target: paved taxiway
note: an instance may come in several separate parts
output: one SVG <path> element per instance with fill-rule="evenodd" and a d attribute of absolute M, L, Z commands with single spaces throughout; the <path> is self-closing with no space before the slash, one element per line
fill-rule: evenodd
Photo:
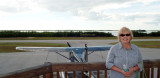
<path fill-rule="evenodd" d="M 18 52 L 14 53 L 0 53 L 0 76 L 4 75 L 4 74 L 18 70 L 19 70 L 35 66 L 40 65 L 45 63 L 43 62 L 68 62 L 68 60 L 53 52 L 19 52 L 21 53 Z M 77 46 L 84 47 L 85 43 L 86 44 L 89 46 L 104 46 L 109 44 L 107 43 L 117 42 L 117 40 L 0 40 L 0 43 L 7 42 L 43 42 L 48 43 L 66 43 L 68 42 L 72 45 L 70 46 L 79 47 Z M 146 48 L 140 48 L 140 50 L 142 54 L 143 59 L 160 59 L 160 49 Z M 109 51 L 104 51 L 106 52 L 96 52 L 89 55 L 89 62 L 105 62 L 106 56 L 108 52 Z M 160 39 L 147 39 L 143 40 L 141 39 L 137 39 L 133 41 L 160 41 Z M 66 55 L 68 58 L 68 53 L 64 52 L 62 54 Z"/>

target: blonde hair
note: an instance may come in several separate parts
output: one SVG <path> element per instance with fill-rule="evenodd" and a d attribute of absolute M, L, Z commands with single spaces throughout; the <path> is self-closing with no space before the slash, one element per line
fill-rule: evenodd
<path fill-rule="evenodd" d="M 131 36 L 131 41 L 133 37 L 133 35 L 132 31 L 128 28 L 126 27 L 122 27 L 119 31 L 117 36 L 118 38 L 119 43 L 120 41 L 120 34 L 128 32 L 126 33 L 129 33 Z"/>

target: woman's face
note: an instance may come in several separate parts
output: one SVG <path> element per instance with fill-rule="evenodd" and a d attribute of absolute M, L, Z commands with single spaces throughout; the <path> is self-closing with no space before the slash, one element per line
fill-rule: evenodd
<path fill-rule="evenodd" d="M 129 32 L 125 32 L 119 35 L 120 37 L 121 44 L 122 43 L 126 44 L 124 43 L 130 43 L 131 39 L 131 34 Z"/>

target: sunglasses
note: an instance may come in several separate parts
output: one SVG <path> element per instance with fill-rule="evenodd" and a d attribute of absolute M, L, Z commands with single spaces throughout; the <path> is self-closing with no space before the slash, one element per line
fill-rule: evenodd
<path fill-rule="evenodd" d="M 130 34 L 120 34 L 120 36 L 124 37 L 125 36 L 130 36 Z"/>

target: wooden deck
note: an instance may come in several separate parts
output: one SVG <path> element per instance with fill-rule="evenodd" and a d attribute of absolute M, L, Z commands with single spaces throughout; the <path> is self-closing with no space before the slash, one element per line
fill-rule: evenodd
<path fill-rule="evenodd" d="M 107 73 L 108 71 L 105 66 L 105 62 L 97 62 L 89 63 L 91 62 L 87 63 L 49 63 L 49 62 L 42 65 L 26 69 L 17 71 L 10 73 L 7 74 L 0 78 L 60 78 L 61 75 L 59 74 L 63 72 L 64 73 L 64 77 L 67 78 L 85 78 L 84 72 L 85 74 L 86 70 L 89 74 L 89 78 L 91 78 L 91 73 L 94 73 L 97 78 L 107 78 Z M 144 60 L 144 65 L 145 71 L 147 75 L 147 78 L 160 78 L 160 59 L 157 59 L 153 60 Z M 142 74 L 141 73 L 141 78 L 142 78 Z M 72 73 L 71 74 L 71 75 L 68 74 Z"/>

